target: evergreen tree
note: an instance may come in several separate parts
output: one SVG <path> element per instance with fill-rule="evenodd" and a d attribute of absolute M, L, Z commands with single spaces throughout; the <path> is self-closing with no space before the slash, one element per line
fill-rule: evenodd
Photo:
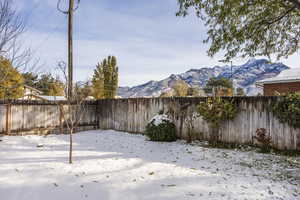
<path fill-rule="evenodd" d="M 75 92 L 79 97 L 81 99 L 85 99 L 90 96 L 92 96 L 92 87 L 89 81 L 85 82 L 82 83 L 78 82 L 75 85 Z"/>
<path fill-rule="evenodd" d="M 110 82 L 111 88 L 111 98 L 115 98 L 117 96 L 118 88 L 118 70 L 116 57 L 112 56 L 110 59 L 109 64 L 112 67 L 110 67 L 112 72 L 111 77 L 112 77 L 111 80 L 111 84 Z"/>
<path fill-rule="evenodd" d="M 92 80 L 93 94 L 94 98 L 98 99 L 105 98 L 113 98 L 117 95 L 118 83 L 118 70 L 116 57 L 112 56 L 107 57 L 109 58 L 103 60 L 100 64 L 97 65 L 95 70 L 94 71 L 94 75 Z"/>
<path fill-rule="evenodd" d="M 243 88 L 237 88 L 237 96 L 245 96 L 245 93 Z"/>
<path fill-rule="evenodd" d="M 38 75 L 33 73 L 34 72 L 25 72 L 27 73 L 23 73 L 22 75 L 24 79 L 24 84 L 34 88 L 36 88 L 36 87 L 38 80 Z"/>
<path fill-rule="evenodd" d="M 233 96 L 233 85 L 231 80 L 224 78 L 216 78 L 214 77 L 209 79 L 204 89 L 207 93 L 212 93 L 217 96 Z"/>
<path fill-rule="evenodd" d="M 92 81 L 92 96 L 96 99 L 100 99 L 104 98 L 104 65 L 106 64 L 106 60 L 104 58 L 104 61 L 100 64 L 98 63 L 95 70 L 94 69 L 94 73 Z"/>
<path fill-rule="evenodd" d="M 218 87 L 231 88 L 232 90 L 233 86 L 232 81 L 228 80 L 230 79 L 222 78 L 218 78 L 212 77 L 214 78 L 210 78 L 207 83 L 206 86 L 207 87 Z"/>
<path fill-rule="evenodd" d="M 195 86 L 191 87 L 188 89 L 187 97 L 188 96 L 196 97 L 205 96 L 205 94 L 203 90 L 200 89 L 202 88 Z"/>
<path fill-rule="evenodd" d="M 37 83 L 36 84 L 36 89 L 37 89 L 43 92 L 44 95 L 53 96 L 64 96 L 64 84 L 60 81 L 58 77 L 54 78 L 50 73 L 48 74 L 42 74 Z"/>
<path fill-rule="evenodd" d="M 0 57 L 0 99 L 14 99 L 21 98 L 24 94 L 24 80 L 22 76 L 18 71 L 18 70 L 14 68 L 9 60 L 2 57 Z"/>
<path fill-rule="evenodd" d="M 45 95 L 54 96 L 64 96 L 65 92 L 64 89 L 64 85 L 59 79 L 55 78 L 49 85 L 49 90 L 47 94 Z"/>

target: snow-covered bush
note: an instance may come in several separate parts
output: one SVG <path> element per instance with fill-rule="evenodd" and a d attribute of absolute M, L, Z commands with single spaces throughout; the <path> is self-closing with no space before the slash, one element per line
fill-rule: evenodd
<path fill-rule="evenodd" d="M 159 114 L 152 118 L 146 127 L 146 134 L 150 139 L 152 141 L 162 141 L 169 142 L 176 141 L 177 138 L 176 133 L 176 128 L 174 124 L 170 118 L 168 118 L 168 116 L 163 114 Z"/>

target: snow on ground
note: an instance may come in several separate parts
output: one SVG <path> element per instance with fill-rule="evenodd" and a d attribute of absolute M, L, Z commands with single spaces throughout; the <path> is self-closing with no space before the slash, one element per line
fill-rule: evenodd
<path fill-rule="evenodd" d="M 300 190 L 299 173 L 293 173 L 300 169 L 299 165 L 300 159 L 266 154 L 259 154 L 252 151 L 242 152 L 232 150 L 216 149 L 202 147 L 197 144 L 187 145 L 182 141 L 170 143 L 160 143 L 147 141 L 144 136 L 112 131 L 89 131 L 74 135 L 75 144 L 74 149 L 74 164 L 68 165 L 68 135 L 50 135 L 46 137 L 38 136 L 3 137 L 0 143 L 0 200 L 79 200 L 83 199 L 98 200 L 180 200 L 189 199 L 218 200 L 222 199 L 251 200 L 257 199 L 262 200 L 271 199 L 294 200 L 300 200 Z"/>

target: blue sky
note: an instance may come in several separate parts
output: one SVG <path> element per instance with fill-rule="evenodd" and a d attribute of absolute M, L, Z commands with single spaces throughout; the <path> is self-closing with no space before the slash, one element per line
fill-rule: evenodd
<path fill-rule="evenodd" d="M 160 80 L 172 74 L 181 73 L 193 68 L 209 67 L 216 65 L 223 65 L 217 61 L 223 58 L 221 53 L 212 58 L 207 56 L 206 51 L 208 47 L 201 42 L 206 36 L 205 28 L 200 20 L 196 18 L 193 14 L 185 18 L 181 18 L 174 16 L 178 8 L 177 0 L 82 0 L 75 14 L 74 37 L 74 75 L 76 80 L 86 80 L 91 77 L 96 64 L 109 55 L 117 55 L 120 72 L 120 86 L 131 86 L 153 80 Z M 54 71 L 58 62 L 62 60 L 67 60 L 67 17 L 56 10 L 57 0 L 15 0 L 18 11 L 22 12 L 27 19 L 26 45 L 30 45 L 43 64 L 42 72 Z M 297 60 L 299 53 L 286 60 L 281 61 L 291 67 L 299 67 Z M 237 59 L 232 62 L 238 64 L 244 63 L 248 59 Z M 68 0 L 61 0 L 65 7 Z"/>

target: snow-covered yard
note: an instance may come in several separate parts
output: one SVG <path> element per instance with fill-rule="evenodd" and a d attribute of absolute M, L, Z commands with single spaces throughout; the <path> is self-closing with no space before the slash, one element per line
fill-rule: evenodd
<path fill-rule="evenodd" d="M 208 200 L 213 199 L 217 200 L 222 199 L 263 199 L 300 200 L 299 164 L 300 158 L 291 158 L 266 154 L 259 154 L 252 151 L 245 152 L 230 150 L 205 148 L 197 144 L 187 145 L 182 141 L 170 143 L 158 143 L 147 141 L 145 137 L 140 135 L 134 135 L 113 131 L 89 131 L 74 135 L 75 144 L 74 149 L 74 164 L 68 164 L 68 135 L 50 135 L 46 137 L 36 136 L 12 137 L 2 137 L 0 144 L 0 200 L 77 200 L 81 199 L 102 200 L 168 200 L 199 199 Z M 38 144 L 43 144 L 39 149 Z"/>

